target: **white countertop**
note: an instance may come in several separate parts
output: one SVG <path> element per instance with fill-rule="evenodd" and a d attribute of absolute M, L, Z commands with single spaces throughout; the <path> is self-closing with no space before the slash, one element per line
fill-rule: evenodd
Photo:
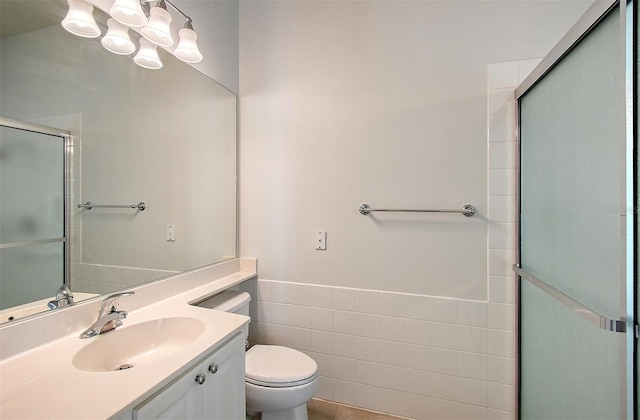
<path fill-rule="evenodd" d="M 120 329 L 147 321 L 170 317 L 189 317 L 201 320 L 205 323 L 204 331 L 195 340 L 179 350 L 159 360 L 139 365 L 127 370 L 108 372 L 89 372 L 74 367 L 72 360 L 77 352 L 101 336 L 81 340 L 77 331 L 53 341 L 28 350 L 0 362 L 0 419 L 34 419 L 47 418 L 82 419 L 102 419 L 121 415 L 134 407 L 186 371 L 197 362 L 237 333 L 250 321 L 249 317 L 188 305 L 194 300 L 220 291 L 253 277 L 255 273 L 239 272 L 129 312 Z M 127 310 L 127 296 L 120 299 L 120 310 Z"/>

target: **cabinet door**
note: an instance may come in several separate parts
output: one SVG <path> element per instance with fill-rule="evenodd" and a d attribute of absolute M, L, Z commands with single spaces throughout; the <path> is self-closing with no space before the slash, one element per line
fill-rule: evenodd
<path fill-rule="evenodd" d="M 203 398 L 204 404 L 204 412 L 209 419 L 230 420 L 242 420 L 246 419 L 245 408 L 245 360 L 244 339 L 243 335 L 238 335 L 224 346 L 205 360 L 203 367 L 207 375 L 207 381 L 205 385 Z"/>
<path fill-rule="evenodd" d="M 199 385 L 196 381 L 196 377 L 202 373 L 202 366 L 199 365 L 154 396 L 133 410 L 133 419 L 172 419 L 176 420 L 193 419 L 204 419 L 202 402 L 204 385 Z"/>

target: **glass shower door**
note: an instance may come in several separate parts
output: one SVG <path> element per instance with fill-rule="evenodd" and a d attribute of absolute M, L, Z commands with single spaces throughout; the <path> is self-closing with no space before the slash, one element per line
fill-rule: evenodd
<path fill-rule="evenodd" d="M 600 20 L 529 89 L 519 96 L 520 124 L 520 247 L 517 272 L 520 276 L 520 413 L 522 419 L 612 419 L 633 418 L 632 397 L 628 359 L 628 287 L 633 287 L 633 278 L 628 278 L 628 266 L 633 264 L 633 236 L 629 237 L 627 223 L 633 223 L 633 211 L 627 204 L 634 181 L 627 170 L 628 149 L 624 122 L 625 104 L 624 78 L 625 74 L 624 48 L 621 42 L 621 12 L 617 6 Z"/>
<path fill-rule="evenodd" d="M 65 235 L 64 212 L 65 191 L 64 186 L 65 151 L 66 137 L 12 127 L 12 120 L 0 119 L 0 197 L 0 309 L 17 306 L 26 303 L 52 297 L 64 282 Z"/>

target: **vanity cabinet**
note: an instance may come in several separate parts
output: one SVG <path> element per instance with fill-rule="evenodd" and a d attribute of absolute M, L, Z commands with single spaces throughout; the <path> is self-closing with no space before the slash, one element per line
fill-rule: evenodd
<path fill-rule="evenodd" d="M 192 419 L 245 420 L 245 358 L 244 339 L 243 335 L 239 334 L 222 346 L 217 349 L 185 374 L 133 409 L 133 419 Z"/>

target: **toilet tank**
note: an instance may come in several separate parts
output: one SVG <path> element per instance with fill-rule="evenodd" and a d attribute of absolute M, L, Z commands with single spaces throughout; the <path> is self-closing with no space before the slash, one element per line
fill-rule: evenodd
<path fill-rule="evenodd" d="M 197 304 L 197 306 L 228 312 L 231 312 L 243 315 L 250 316 L 249 309 L 249 304 L 252 297 L 246 292 L 242 292 L 234 290 L 225 290 L 225 291 Z"/>
<path fill-rule="evenodd" d="M 244 315 L 250 317 L 249 306 L 251 299 L 250 293 L 242 292 L 234 290 L 225 290 L 225 291 L 203 301 L 195 305 L 197 306 Z M 243 332 L 245 340 L 245 348 L 248 348 L 249 324 L 248 324 L 243 327 Z"/>

